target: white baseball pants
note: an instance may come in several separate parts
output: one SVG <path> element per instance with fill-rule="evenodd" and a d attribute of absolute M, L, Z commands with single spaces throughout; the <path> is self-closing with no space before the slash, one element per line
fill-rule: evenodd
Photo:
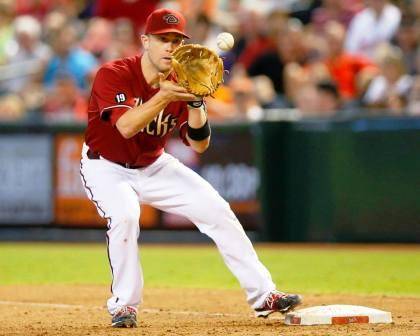
<path fill-rule="evenodd" d="M 102 158 L 95 160 L 86 157 L 87 148 L 84 144 L 81 162 L 81 178 L 88 196 L 96 206 L 99 214 L 108 220 L 107 240 L 109 260 L 113 278 L 111 288 L 112 296 L 107 303 L 109 312 L 113 314 L 121 306 L 138 306 L 142 301 L 143 277 L 139 259 L 137 242 L 140 231 L 139 225 L 140 207 L 139 203 L 148 204 L 163 211 L 183 216 L 196 225 L 201 232 L 209 236 L 216 244 L 226 265 L 235 276 L 246 293 L 248 303 L 254 308 L 260 307 L 265 298 L 275 287 L 268 270 L 259 260 L 251 243 L 229 205 L 206 180 L 167 153 L 162 154 L 155 162 L 146 168 L 136 169 L 128 169 Z"/>

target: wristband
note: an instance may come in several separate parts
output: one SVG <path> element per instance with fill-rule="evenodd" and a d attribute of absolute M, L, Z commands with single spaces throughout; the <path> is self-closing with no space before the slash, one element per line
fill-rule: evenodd
<path fill-rule="evenodd" d="M 196 108 L 200 108 L 204 104 L 203 100 L 200 100 L 196 101 L 191 101 L 187 103 L 190 107 Z"/>
<path fill-rule="evenodd" d="M 192 128 L 188 125 L 187 133 L 190 139 L 197 141 L 200 141 L 205 139 L 210 136 L 211 132 L 210 126 L 207 120 L 204 125 L 201 127 L 197 129 L 198 128 Z"/>

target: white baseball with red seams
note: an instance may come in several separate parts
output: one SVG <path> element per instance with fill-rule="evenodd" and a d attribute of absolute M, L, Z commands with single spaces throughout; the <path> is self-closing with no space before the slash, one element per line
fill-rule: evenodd
<path fill-rule="evenodd" d="M 234 39 L 233 35 L 227 32 L 225 32 L 218 34 L 218 36 L 216 37 L 216 41 L 218 48 L 224 51 L 227 51 L 233 48 L 234 44 Z"/>

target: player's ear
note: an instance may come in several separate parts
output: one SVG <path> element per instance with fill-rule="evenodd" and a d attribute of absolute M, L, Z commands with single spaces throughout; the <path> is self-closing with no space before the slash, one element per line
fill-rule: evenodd
<path fill-rule="evenodd" d="M 143 35 L 145 34 L 141 35 L 141 40 L 143 47 L 144 50 L 148 50 L 149 49 L 149 45 L 150 39 L 148 35 Z"/>

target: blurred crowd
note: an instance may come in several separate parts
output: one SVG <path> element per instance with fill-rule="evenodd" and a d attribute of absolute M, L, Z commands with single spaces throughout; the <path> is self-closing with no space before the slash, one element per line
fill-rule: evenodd
<path fill-rule="evenodd" d="M 223 31 L 231 32 L 235 38 L 235 45 L 232 50 L 222 53 L 226 70 L 225 82 L 213 96 L 207 99 L 209 118 L 219 122 L 230 120 L 259 120 L 270 110 L 291 112 L 298 118 L 346 117 L 360 114 L 377 115 L 420 115 L 420 0 L 190 0 L 0 0 L 0 121 L 32 121 L 85 123 L 91 84 L 98 67 L 109 60 L 141 53 L 140 35 L 148 13 L 159 7 L 168 7 L 180 10 L 187 18 L 191 39 L 188 43 L 200 43 L 216 49 L 216 36 Z"/>

